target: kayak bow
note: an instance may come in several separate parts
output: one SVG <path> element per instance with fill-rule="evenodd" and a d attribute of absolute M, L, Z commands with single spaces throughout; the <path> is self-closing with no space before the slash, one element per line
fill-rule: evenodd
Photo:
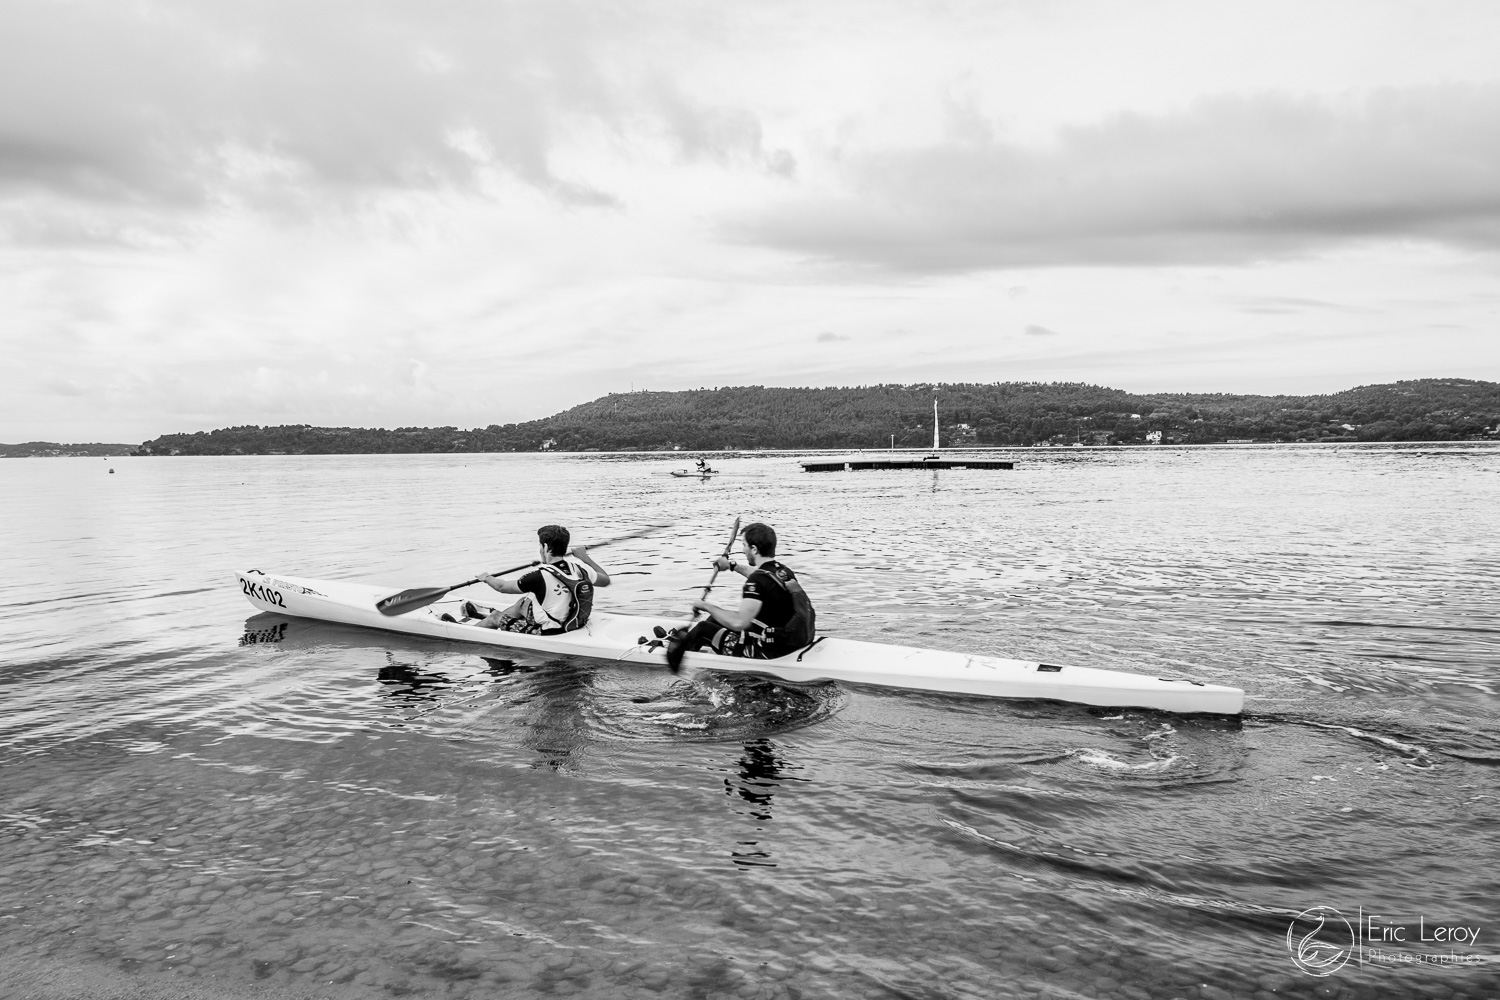
<path fill-rule="evenodd" d="M 796 653 L 770 660 L 737 659 L 703 651 L 687 653 L 683 666 L 727 672 L 754 673 L 796 683 L 835 681 L 912 690 L 1006 698 L 1053 700 L 1102 707 L 1141 707 L 1181 713 L 1239 714 L 1243 709 L 1243 690 L 1186 679 L 1161 678 L 1118 671 L 1049 664 L 832 637 Z M 394 591 L 391 586 L 279 576 L 252 570 L 237 574 L 243 594 L 260 611 L 441 639 L 528 650 L 543 653 L 667 665 L 663 648 L 639 642 L 657 627 L 681 627 L 682 620 L 595 612 L 586 627 L 559 635 L 529 635 L 482 628 L 476 625 L 440 620 L 443 610 L 455 611 L 458 601 L 445 601 L 399 617 L 386 617 L 376 610 L 376 602 Z"/>

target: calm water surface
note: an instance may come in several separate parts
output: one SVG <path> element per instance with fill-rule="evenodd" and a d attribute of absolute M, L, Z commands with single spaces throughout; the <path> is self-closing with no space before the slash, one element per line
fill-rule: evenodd
<path fill-rule="evenodd" d="M 687 462 L 648 456 L 398 456 L 6 460 L 0 470 L 0 996 L 84 976 L 121 987 L 341 997 L 579 995 L 593 997 L 1491 997 L 1500 992 L 1500 623 L 1500 449 L 1432 447 L 1022 451 L 1015 471 L 804 474 L 787 455 L 715 459 L 727 475 L 707 483 L 664 475 Z M 672 531 L 598 554 L 617 578 L 600 605 L 641 614 L 684 610 L 736 515 L 775 524 L 829 634 L 1211 680 L 1248 691 L 1242 720 L 707 677 L 678 679 L 650 666 L 517 655 L 254 613 L 231 577 L 238 568 L 413 586 L 447 583 L 531 558 L 539 523 L 564 522 L 581 543 L 668 521 Z M 1326 978 L 1299 972 L 1287 949 L 1291 918 L 1318 906 L 1385 937 Z M 1480 929 L 1474 943 L 1432 942 L 1434 927 Z"/>

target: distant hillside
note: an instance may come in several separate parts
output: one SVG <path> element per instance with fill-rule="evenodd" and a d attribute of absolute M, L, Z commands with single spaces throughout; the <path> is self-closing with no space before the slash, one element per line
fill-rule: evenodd
<path fill-rule="evenodd" d="M 1359 441 L 1458 440 L 1500 437 L 1500 384 L 1462 379 L 1427 379 L 1356 388 L 1332 395 L 1274 396 L 1211 394 L 1133 394 L 1103 387 L 1071 383 L 926 384 L 813 389 L 742 387 L 690 391 L 611 394 L 540 420 L 461 431 L 454 427 L 381 429 L 248 426 L 161 436 L 142 445 L 139 453 L 163 455 L 394 453 L 631 450 L 840 449 L 888 447 L 922 447 L 931 443 L 932 402 L 936 388 L 944 446 L 1016 446 L 1081 441 L 1094 444 L 1211 443 L 1230 441 Z"/>
<path fill-rule="evenodd" d="M 91 457 L 108 456 L 124 456 L 137 452 L 138 445 L 127 444 L 107 444 L 99 443 L 65 444 L 50 442 L 27 442 L 19 444 L 0 444 L 0 457 L 40 457 L 85 456 Z"/>

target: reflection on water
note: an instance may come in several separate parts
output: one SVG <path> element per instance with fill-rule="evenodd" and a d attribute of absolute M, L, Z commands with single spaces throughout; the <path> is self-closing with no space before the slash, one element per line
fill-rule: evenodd
<path fill-rule="evenodd" d="M 248 621 L 246 629 L 239 640 L 239 645 L 243 646 L 261 643 L 275 643 L 283 641 L 289 623 L 282 621 L 264 628 L 252 628 Z"/>
<path fill-rule="evenodd" d="M 538 669 L 533 665 L 521 664 L 509 658 L 489 656 L 479 656 L 486 665 L 486 673 L 498 679 L 503 679 L 515 674 L 526 673 Z"/>
<path fill-rule="evenodd" d="M 764 830 L 764 825 L 772 820 L 772 800 L 783 782 L 805 780 L 791 776 L 789 772 L 800 769 L 782 759 L 774 743 L 767 739 L 758 739 L 744 744 L 736 778 L 725 777 L 724 782 L 726 795 L 737 798 L 748 804 L 745 811 L 757 824 L 754 829 L 757 834 Z M 758 836 L 754 839 L 739 839 L 731 854 L 734 864 L 744 867 L 776 867 L 769 852 L 760 848 L 761 840 Z"/>
<path fill-rule="evenodd" d="M 536 675 L 530 693 L 513 699 L 509 704 L 524 707 L 524 716 L 519 722 L 527 731 L 521 744 L 536 751 L 542 759 L 535 765 L 561 769 L 572 764 L 574 755 L 583 753 L 590 744 L 587 720 L 593 713 L 595 668 L 592 664 L 561 660 L 548 664 L 547 670 Z"/>
<path fill-rule="evenodd" d="M 441 693 L 454 687 L 453 681 L 439 674 L 423 672 L 421 668 L 412 664 L 396 662 L 393 654 L 388 654 L 390 661 L 380 669 L 377 675 L 379 682 L 387 687 L 387 693 L 398 701 L 419 708 L 438 701 Z"/>
<path fill-rule="evenodd" d="M 1286 922 L 1310 906 L 1488 926 L 1500 891 L 1500 719 L 1497 708 L 1500 449 L 1393 449 L 1024 453 L 1013 471 L 802 475 L 787 457 L 727 457 L 712 487 L 659 475 L 673 460 L 650 457 L 442 456 L 129 460 L 105 484 L 72 460 L 0 464 L 0 858 L 0 993 L 27 994 L 4 977 L 34 965 L 83 996 L 108 983 L 331 996 L 630 996 L 1279 997 L 1490 996 L 1488 969 L 1352 966 L 1325 981 L 1301 975 L 1286 956 Z M 241 567 L 418 587 L 526 557 L 540 521 L 568 523 L 580 543 L 671 520 L 673 532 L 603 550 L 617 584 L 600 593 L 601 608 L 683 615 L 735 515 L 774 523 L 827 633 L 1236 683 L 1250 694 L 1242 721 L 892 692 L 840 684 L 788 686 L 747 674 L 674 677 L 649 664 L 561 659 L 249 613 L 230 576 Z"/>

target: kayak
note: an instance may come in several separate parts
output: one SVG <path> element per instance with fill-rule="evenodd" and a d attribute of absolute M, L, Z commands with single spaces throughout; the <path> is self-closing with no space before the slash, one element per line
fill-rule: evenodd
<path fill-rule="evenodd" d="M 718 470 L 710 470 L 705 472 L 695 471 L 672 470 L 669 474 L 675 477 L 696 478 L 705 478 L 719 474 Z"/>
<path fill-rule="evenodd" d="M 689 652 L 683 667 L 716 671 L 755 674 L 801 684 L 835 681 L 918 691 L 1005 698 L 1052 700 L 1101 707 L 1138 707 L 1181 713 L 1239 714 L 1243 707 L 1243 690 L 1189 679 L 1155 677 L 1119 671 L 1051 664 L 826 636 L 802 650 L 774 659 L 756 660 L 726 657 L 707 651 Z M 250 570 L 237 574 L 242 593 L 256 609 L 294 617 L 373 628 L 419 636 L 563 655 L 665 666 L 665 650 L 654 638 L 654 627 L 669 629 L 684 625 L 684 620 L 594 612 L 584 628 L 556 635 L 531 635 L 499 631 L 440 618 L 445 612 L 457 617 L 458 599 L 445 600 L 403 615 L 387 616 L 376 610 L 376 602 L 403 588 L 356 582 L 305 579 Z"/>

